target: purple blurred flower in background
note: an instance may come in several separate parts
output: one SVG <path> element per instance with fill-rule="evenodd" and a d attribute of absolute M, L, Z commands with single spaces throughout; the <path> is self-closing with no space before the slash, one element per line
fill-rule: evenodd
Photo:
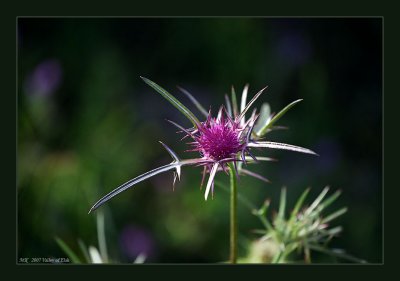
<path fill-rule="evenodd" d="M 122 250 L 126 255 L 129 259 L 133 260 L 137 258 L 141 254 L 146 256 L 146 261 L 150 257 L 154 256 L 155 252 L 155 244 L 151 234 L 149 231 L 141 227 L 132 225 L 127 225 L 122 231 L 120 238 L 120 246 Z"/>
<path fill-rule="evenodd" d="M 62 80 L 62 68 L 58 60 L 54 59 L 49 59 L 40 63 L 33 71 L 28 77 L 26 81 L 25 88 L 26 92 L 30 95 L 37 96 L 48 96 L 52 94 L 56 91 L 60 84 Z"/>

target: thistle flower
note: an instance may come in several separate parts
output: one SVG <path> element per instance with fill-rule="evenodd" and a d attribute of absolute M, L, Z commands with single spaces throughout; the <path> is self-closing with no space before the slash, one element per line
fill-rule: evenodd
<path fill-rule="evenodd" d="M 199 158 L 181 160 L 174 151 L 162 142 L 160 142 L 173 159 L 171 163 L 154 169 L 128 181 L 106 195 L 93 205 L 89 213 L 120 193 L 140 182 L 158 174 L 175 169 L 173 185 L 175 184 L 176 178 L 180 179 L 181 167 L 186 166 L 203 166 L 202 186 L 207 173 L 209 176 L 204 195 L 206 201 L 210 192 L 214 193 L 214 179 L 217 172 L 221 170 L 227 172 L 227 166 L 232 163 L 237 175 L 249 175 L 268 182 L 266 178 L 242 167 L 243 163 L 275 160 L 267 157 L 255 156 L 251 153 L 251 148 L 262 148 L 281 149 L 317 155 L 316 153 L 308 149 L 288 144 L 265 141 L 261 139 L 271 130 L 283 128 L 272 125 L 293 106 L 302 100 L 297 100 L 288 105 L 276 115 L 270 115 L 268 106 L 264 104 L 259 115 L 255 109 L 247 120 L 246 114 L 254 103 L 267 87 L 260 91 L 247 103 L 248 84 L 244 88 L 241 99 L 240 112 L 238 109 L 236 95 L 233 87 L 231 100 L 225 95 L 226 106 L 221 106 L 216 117 L 212 117 L 211 109 L 208 113 L 191 94 L 182 88 L 178 87 L 193 103 L 204 116 L 205 121 L 201 122 L 194 114 L 173 96 L 164 89 L 149 79 L 141 77 L 145 82 L 164 97 L 190 120 L 193 126 L 187 129 L 172 121 L 167 120 L 185 134 L 182 139 L 191 138 L 192 142 L 188 144 L 192 147 L 187 151 L 196 151 L 200 154 Z"/>

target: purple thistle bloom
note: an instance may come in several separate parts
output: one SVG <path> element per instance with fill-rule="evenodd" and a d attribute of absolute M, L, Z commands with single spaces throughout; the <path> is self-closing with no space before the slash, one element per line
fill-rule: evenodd
<path fill-rule="evenodd" d="M 202 186 L 207 172 L 209 176 L 205 192 L 205 200 L 207 200 L 210 190 L 214 191 L 214 178 L 218 170 L 224 170 L 227 174 L 227 164 L 233 163 L 237 175 L 249 175 L 269 183 L 269 180 L 260 175 L 242 168 L 242 163 L 261 161 L 274 161 L 269 157 L 255 156 L 250 152 L 250 148 L 267 148 L 288 150 L 316 155 L 316 153 L 308 149 L 292 145 L 261 140 L 266 134 L 272 130 L 281 128 L 272 125 L 280 118 L 293 106 L 301 100 L 294 101 L 274 116 L 261 111 L 258 115 L 256 109 L 247 121 L 245 115 L 253 104 L 266 88 L 260 91 L 246 104 L 248 85 L 244 87 L 239 111 L 234 90 L 232 88 L 232 103 L 226 95 L 226 106 L 221 106 L 216 118 L 212 117 L 211 110 L 207 112 L 191 94 L 182 88 L 178 87 L 193 103 L 206 118 L 205 122 L 200 122 L 198 118 L 172 95 L 151 80 L 141 77 L 144 81 L 158 92 L 187 117 L 192 122 L 193 127 L 186 129 L 172 121 L 168 121 L 177 127 L 185 134 L 184 138 L 190 137 L 193 141 L 189 143 L 193 148 L 187 151 L 199 151 L 200 158 L 182 160 L 167 146 L 161 142 L 173 159 L 171 163 L 147 172 L 121 185 L 106 195 L 93 205 L 89 212 L 93 211 L 113 197 L 138 183 L 155 175 L 171 170 L 175 170 L 173 185 L 180 176 L 182 166 L 203 166 Z M 265 118 L 258 120 L 259 115 Z M 253 130 L 256 124 L 259 129 Z"/>
<path fill-rule="evenodd" d="M 210 118 L 206 122 L 202 123 L 198 130 L 199 132 L 198 136 L 194 137 L 195 142 L 191 144 L 195 146 L 195 151 L 199 151 L 203 157 L 213 159 L 217 161 L 221 160 L 225 158 L 233 157 L 245 147 L 242 143 L 241 133 L 239 125 L 231 120 L 225 119 L 222 114 L 220 119 Z"/>

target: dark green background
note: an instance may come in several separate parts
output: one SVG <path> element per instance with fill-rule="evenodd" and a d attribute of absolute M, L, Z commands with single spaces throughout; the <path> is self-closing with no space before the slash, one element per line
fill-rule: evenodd
<path fill-rule="evenodd" d="M 190 107 L 189 102 L 174 88 L 178 84 L 188 89 L 208 108 L 217 109 L 232 85 L 241 90 L 245 83 L 250 83 L 250 96 L 268 84 L 269 88 L 260 100 L 269 102 L 275 112 L 298 97 L 305 99 L 281 120 L 279 124 L 289 126 L 290 130 L 271 133 L 270 139 L 308 147 L 320 154 L 319 158 L 279 151 L 266 151 L 262 154 L 279 158 L 280 162 L 257 165 L 254 169 L 273 181 L 268 186 L 250 178 L 242 178 L 239 190 L 258 205 L 269 197 L 276 207 L 281 186 L 288 186 L 289 204 L 307 187 L 311 186 L 314 197 L 326 185 L 344 192 L 336 207 L 349 206 L 349 212 L 333 224 L 343 224 L 344 232 L 332 244 L 370 262 L 382 262 L 382 22 L 380 18 L 335 19 L 233 18 L 173 19 L 141 18 L 65 19 L 57 18 L 39 19 L 19 18 L 17 31 L 18 43 L 18 257 L 64 257 L 54 240 L 55 235 L 63 238 L 72 248 L 77 249 L 77 237 L 96 247 L 95 216 L 87 214 L 88 209 L 99 197 L 126 180 L 170 161 L 169 156 L 156 141 L 163 140 L 183 158 L 194 156 L 185 152 L 185 145 L 165 118 L 189 125 L 181 114 L 139 79 L 139 75 L 147 77 L 163 86 Z M 143 234 L 152 246 L 151 262 L 212 262 L 226 260 L 228 251 L 229 212 L 227 193 L 217 189 L 214 200 L 204 202 L 200 184 L 200 169 L 184 168 L 182 181 L 172 193 L 172 176 L 168 174 L 158 176 L 115 198 L 102 208 L 106 214 L 107 236 L 110 255 L 120 262 L 130 262 L 134 256 L 120 238 L 130 228 Z M 246 238 L 254 237 L 249 230 L 262 227 L 245 208 L 240 208 L 241 255 L 245 254 Z M 58 70 L 59 83 L 44 94 L 39 85 L 55 82 Z M 49 64 L 57 71 L 42 71 Z M 316 261 L 331 261 L 317 255 Z M 218 179 L 226 181 L 226 176 L 219 174 Z"/>

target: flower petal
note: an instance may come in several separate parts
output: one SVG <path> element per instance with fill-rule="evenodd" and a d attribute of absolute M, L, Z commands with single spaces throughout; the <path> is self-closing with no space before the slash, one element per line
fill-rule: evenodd
<path fill-rule="evenodd" d="M 209 192 L 213 182 L 214 182 L 214 178 L 218 168 L 219 163 L 215 163 L 212 168 L 210 172 L 210 174 L 208 182 L 206 187 L 205 196 L 205 200 L 207 200 Z"/>

